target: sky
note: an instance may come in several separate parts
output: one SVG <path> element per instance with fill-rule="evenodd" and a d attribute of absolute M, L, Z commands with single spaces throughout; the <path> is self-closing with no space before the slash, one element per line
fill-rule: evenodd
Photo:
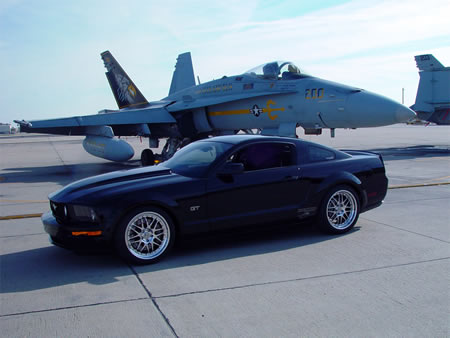
<path fill-rule="evenodd" d="M 177 54 L 191 51 L 195 74 L 203 82 L 229 75 L 240 74 L 256 66 L 272 60 L 289 60 L 315 76 L 372 91 L 402 102 L 402 87 L 405 91 L 404 104 L 409 106 L 414 103 L 419 77 L 414 59 L 414 55 L 433 54 L 444 66 L 450 66 L 450 2 L 446 0 L 368 0 L 328 0 L 322 1 L 286 0 L 232 0 L 222 1 L 200 0 L 136 0 L 132 1 L 100 0 L 61 1 L 57 0 L 0 0 L 0 68 L 2 76 L 0 83 L 0 123 L 11 123 L 13 119 L 31 120 L 93 114 L 103 109 L 117 109 L 116 104 L 105 75 L 106 70 L 100 57 L 101 52 L 109 49 L 147 99 L 152 102 L 167 96 Z"/>

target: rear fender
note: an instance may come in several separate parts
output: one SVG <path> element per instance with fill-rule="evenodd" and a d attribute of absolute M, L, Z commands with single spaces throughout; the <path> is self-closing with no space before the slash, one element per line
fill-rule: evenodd
<path fill-rule="evenodd" d="M 322 198 L 330 188 L 339 185 L 348 185 L 353 188 L 357 193 L 360 201 L 361 209 L 365 206 L 367 202 L 367 196 L 362 186 L 362 181 L 354 175 L 348 172 L 338 172 L 334 174 L 329 176 L 323 181 L 321 183 L 318 187 L 315 194 L 318 198 L 322 199 Z M 315 202 L 321 203 L 321 200 Z"/>

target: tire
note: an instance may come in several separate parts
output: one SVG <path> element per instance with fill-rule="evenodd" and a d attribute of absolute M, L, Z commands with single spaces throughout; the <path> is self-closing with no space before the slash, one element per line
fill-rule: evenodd
<path fill-rule="evenodd" d="M 172 248 L 175 240 L 175 229 L 174 224 L 171 218 L 167 213 L 160 209 L 155 207 L 146 207 L 137 209 L 127 214 L 119 224 L 115 232 L 114 243 L 118 254 L 128 262 L 140 264 L 149 264 L 157 262 L 165 256 Z"/>
<path fill-rule="evenodd" d="M 141 162 L 142 166 L 150 166 L 154 165 L 155 160 L 155 156 L 152 150 L 150 149 L 144 149 L 141 153 Z"/>
<path fill-rule="evenodd" d="M 320 207 L 318 218 L 320 228 L 325 232 L 330 233 L 339 234 L 347 232 L 353 228 L 357 221 L 359 216 L 360 204 L 358 196 L 354 189 L 345 185 L 342 185 L 331 188 L 325 196 Z"/>

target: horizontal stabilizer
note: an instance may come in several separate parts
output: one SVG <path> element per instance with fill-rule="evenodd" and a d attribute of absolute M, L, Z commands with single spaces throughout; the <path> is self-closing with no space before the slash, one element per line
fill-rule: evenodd
<path fill-rule="evenodd" d="M 136 86 L 109 51 L 106 51 L 100 54 L 108 71 L 106 73 L 107 78 L 110 85 L 119 108 L 125 108 L 130 107 L 137 108 L 146 106 L 149 103 Z"/>
<path fill-rule="evenodd" d="M 195 86 L 195 80 L 192 62 L 191 55 L 189 51 L 178 56 L 174 71 L 170 88 L 169 95 L 173 94 L 179 91 L 190 87 Z"/>

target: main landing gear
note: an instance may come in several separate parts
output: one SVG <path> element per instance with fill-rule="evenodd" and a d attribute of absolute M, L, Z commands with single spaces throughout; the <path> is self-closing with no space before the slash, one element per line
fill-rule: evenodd
<path fill-rule="evenodd" d="M 144 149 L 141 154 L 141 162 L 142 166 L 149 166 L 154 165 L 155 161 L 155 155 L 152 150 L 147 148 L 148 149 Z"/>
<path fill-rule="evenodd" d="M 181 148 L 190 143 L 190 139 L 186 138 L 183 139 L 179 138 L 168 138 L 164 146 L 161 154 L 156 154 L 150 149 L 144 149 L 141 154 L 141 160 L 142 166 L 149 166 L 153 165 L 157 163 L 163 162 L 171 158 L 177 150 Z"/>

